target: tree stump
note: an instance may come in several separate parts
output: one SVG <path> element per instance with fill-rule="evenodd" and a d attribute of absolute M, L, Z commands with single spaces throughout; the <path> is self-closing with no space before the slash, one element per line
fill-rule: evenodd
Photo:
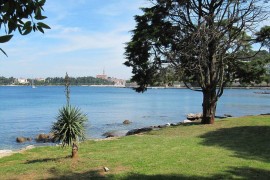
<path fill-rule="evenodd" d="M 77 158 L 78 156 L 78 146 L 74 143 L 73 142 L 72 149 L 72 158 Z"/>

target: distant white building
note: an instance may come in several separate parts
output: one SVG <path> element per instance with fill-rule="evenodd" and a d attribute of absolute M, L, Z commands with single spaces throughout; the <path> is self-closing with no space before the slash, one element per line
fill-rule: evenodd
<path fill-rule="evenodd" d="M 35 78 L 36 81 L 45 81 L 45 78 Z"/>
<path fill-rule="evenodd" d="M 125 86 L 126 82 L 126 80 L 114 78 L 113 77 L 109 77 L 108 80 L 114 83 L 115 86 Z"/>
<path fill-rule="evenodd" d="M 19 78 L 18 77 L 17 82 L 21 84 L 25 84 L 29 83 L 27 79 L 23 78 Z"/>

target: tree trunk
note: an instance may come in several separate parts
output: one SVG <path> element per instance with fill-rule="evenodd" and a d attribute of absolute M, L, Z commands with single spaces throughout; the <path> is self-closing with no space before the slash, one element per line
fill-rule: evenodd
<path fill-rule="evenodd" d="M 216 107 L 217 102 L 216 98 L 217 98 L 215 89 L 213 90 L 211 90 L 207 89 L 203 91 L 203 113 L 202 124 L 213 124 L 215 119 Z"/>
<path fill-rule="evenodd" d="M 72 149 L 72 156 L 70 157 L 74 158 L 77 158 L 78 156 L 78 146 L 74 143 L 73 142 Z"/>

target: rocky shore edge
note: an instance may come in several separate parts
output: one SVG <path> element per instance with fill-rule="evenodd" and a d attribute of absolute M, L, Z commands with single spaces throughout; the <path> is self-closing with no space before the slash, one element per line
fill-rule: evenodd
<path fill-rule="evenodd" d="M 140 134 L 148 132 L 155 130 L 159 130 L 163 128 L 176 126 L 185 125 L 199 124 L 201 121 L 201 113 L 193 114 L 191 113 L 187 115 L 187 119 L 177 123 L 168 123 L 163 125 L 159 125 L 146 127 L 123 131 L 117 131 L 107 132 L 102 135 L 106 138 L 104 139 L 93 139 L 96 141 L 105 140 L 109 140 L 115 138 L 132 135 Z M 37 146 L 31 145 L 28 146 L 19 150 L 0 150 L 0 158 L 4 157 L 9 156 L 16 153 L 22 153 L 27 150 L 35 148 Z M 216 116 L 216 118 L 222 119 L 227 118 L 234 117 L 228 114 L 224 114 L 224 116 Z M 270 113 L 266 113 L 264 114 L 258 114 L 261 115 L 270 115 Z M 131 122 L 125 123 L 127 122 L 122 122 L 125 124 L 130 124 Z M 56 146 L 60 145 L 58 144 L 54 145 Z"/>
<path fill-rule="evenodd" d="M 138 128 L 130 130 L 122 131 L 124 130 L 118 131 L 110 131 L 103 134 L 104 137 L 107 138 L 120 137 L 125 136 L 134 135 L 151 131 L 156 130 L 160 130 L 160 129 L 168 127 L 193 124 L 199 124 L 201 121 L 202 117 L 202 113 L 190 113 L 188 114 L 187 115 L 187 119 L 184 120 L 176 123 L 168 123 L 161 125 L 149 126 L 141 128 Z M 220 118 L 221 119 L 232 117 L 232 115 L 226 114 L 222 115 L 224 116 L 216 116 L 216 118 Z M 123 124 L 127 124 L 125 122 L 129 120 L 125 120 L 123 123 Z M 133 122 L 129 122 L 128 124 L 132 123 Z"/>
<path fill-rule="evenodd" d="M 105 141 L 107 139 L 121 137 L 126 136 L 139 134 L 149 132 L 155 130 L 159 130 L 163 128 L 176 126 L 185 125 L 200 124 L 201 122 L 202 117 L 202 113 L 194 113 L 196 114 L 191 113 L 189 114 L 187 114 L 187 119 L 180 122 L 174 123 L 167 123 L 163 125 L 150 126 L 146 127 L 123 131 L 124 130 L 118 131 L 110 131 L 103 134 L 103 136 L 105 137 Z M 222 119 L 234 117 L 233 116 L 229 114 L 225 114 L 222 116 L 215 116 L 215 118 Z M 258 114 L 261 115 L 270 115 L 270 113 L 266 113 L 264 114 Z M 124 121 L 123 123 L 125 124 Z"/>

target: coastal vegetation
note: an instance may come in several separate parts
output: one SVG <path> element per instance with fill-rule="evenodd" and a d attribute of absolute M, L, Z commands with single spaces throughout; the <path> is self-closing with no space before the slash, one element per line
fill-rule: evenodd
<path fill-rule="evenodd" d="M 90 76 L 86 76 L 88 77 L 70 77 L 70 84 L 73 85 L 113 85 L 113 82 L 106 80 L 97 78 Z M 34 79 L 33 82 L 36 85 L 44 86 L 57 85 L 65 85 L 65 78 L 61 77 L 48 77 L 44 79 Z M 7 78 L 5 77 L 0 77 L 0 85 L 29 85 L 32 83 L 32 79 L 27 79 L 27 81 L 28 83 L 23 84 L 18 82 L 16 78 L 12 77 Z"/>
<path fill-rule="evenodd" d="M 103 178 L 114 179 L 223 179 L 270 179 L 270 158 L 269 154 L 270 148 L 269 140 L 270 132 L 270 116 L 264 116 L 253 116 L 237 118 L 231 118 L 223 120 L 218 120 L 214 125 L 188 124 L 188 125 L 165 128 L 161 130 L 139 135 L 131 136 L 108 140 L 86 141 L 80 144 L 81 148 L 79 157 L 75 160 L 67 157 L 69 149 L 51 146 L 47 147 L 39 147 L 6 157 L 0 159 L 0 179 L 93 179 Z M 109 171 L 105 172 L 103 167 L 107 167 Z"/>
<path fill-rule="evenodd" d="M 228 1 L 224 0 L 212 1 L 169 1 L 151 0 L 150 7 L 142 8 L 143 14 L 135 16 L 136 25 L 132 33 L 132 39 L 126 45 L 125 54 L 127 59 L 125 65 L 132 68 L 133 75 L 131 80 L 138 83 L 137 92 L 144 92 L 148 86 L 154 83 L 156 74 L 162 73 L 164 67 L 172 67 L 176 73 L 180 76 L 186 87 L 192 90 L 201 91 L 203 95 L 202 111 L 203 115 L 202 124 L 210 124 L 214 123 L 217 103 L 219 99 L 223 94 L 224 87 L 243 76 L 245 83 L 255 81 L 264 74 L 264 69 L 261 61 L 251 61 L 250 58 L 256 56 L 261 49 L 258 51 L 252 51 L 252 45 L 256 44 L 260 47 L 269 47 L 270 31 L 269 25 L 259 29 L 261 23 L 269 17 L 269 12 L 268 1 L 258 0 L 240 0 Z M 196 84 L 198 88 L 194 88 L 192 84 Z M 238 68 L 239 64 L 242 68 Z"/>

